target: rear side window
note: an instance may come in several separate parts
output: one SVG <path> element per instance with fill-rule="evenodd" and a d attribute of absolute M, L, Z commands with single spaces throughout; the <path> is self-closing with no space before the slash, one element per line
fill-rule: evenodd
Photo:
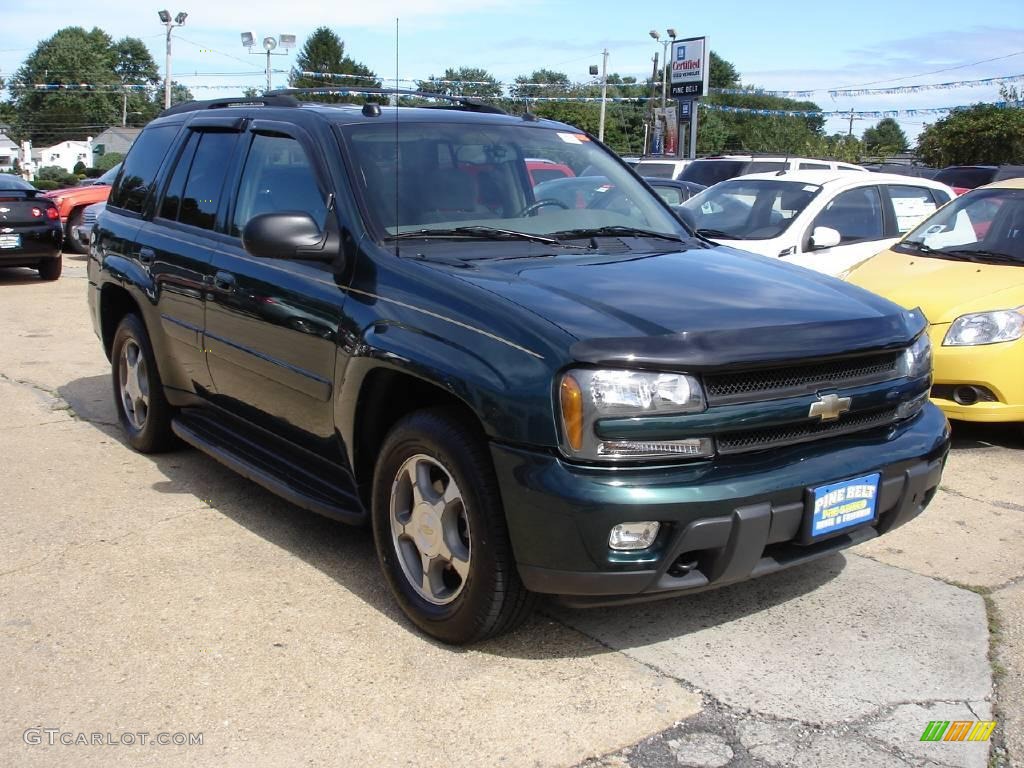
<path fill-rule="evenodd" d="M 899 233 L 904 234 L 914 227 L 925 218 L 935 212 L 938 207 L 932 193 L 929 188 L 906 185 L 888 185 L 888 192 L 891 199 Z"/>
<path fill-rule="evenodd" d="M 239 236 L 250 219 L 257 215 L 274 212 L 298 211 L 308 213 L 323 231 L 326 220 L 326 203 L 306 152 L 297 140 L 288 136 L 256 134 L 253 138 L 241 177 L 231 229 L 231 235 Z"/>
<path fill-rule="evenodd" d="M 743 173 L 747 174 L 751 174 L 773 172 L 788 170 L 788 163 L 781 161 L 752 161 Z"/>
<path fill-rule="evenodd" d="M 179 129 L 179 125 L 165 125 L 143 131 L 132 147 L 123 165 L 121 173 L 112 188 L 108 202 L 108 206 L 142 214 L 147 199 L 154 185 L 156 175 L 167 151 Z"/>
<path fill-rule="evenodd" d="M 175 192 L 174 183 L 178 180 L 182 165 L 191 158 L 176 218 L 180 223 L 207 229 L 214 229 L 226 175 L 239 134 L 231 132 L 204 132 L 194 134 L 189 142 L 198 141 L 193 154 L 187 150 L 182 155 L 168 191 L 168 196 Z"/>
<path fill-rule="evenodd" d="M 829 164 L 820 163 L 816 163 L 802 162 L 798 165 L 800 170 L 829 170 L 830 168 Z"/>
<path fill-rule="evenodd" d="M 730 179 L 748 172 L 746 168 L 748 163 L 741 160 L 697 160 L 686 167 L 680 178 L 683 180 L 693 182 L 708 187 L 725 180 Z M 646 175 L 640 166 L 641 175 Z"/>

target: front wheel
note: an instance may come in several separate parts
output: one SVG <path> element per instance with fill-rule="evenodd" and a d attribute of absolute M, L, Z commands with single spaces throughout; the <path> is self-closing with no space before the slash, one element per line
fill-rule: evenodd
<path fill-rule="evenodd" d="M 383 572 L 402 610 L 421 630 L 445 642 L 456 644 L 470 643 L 510 631 L 528 617 L 537 598 L 522 585 L 515 565 L 494 472 L 483 436 L 467 426 L 454 410 L 432 409 L 414 413 L 399 421 L 386 438 L 375 468 L 372 512 L 376 547 Z"/>
<path fill-rule="evenodd" d="M 79 208 L 73 212 L 69 217 L 66 224 L 66 229 L 67 235 L 65 239 L 65 248 L 75 254 L 86 254 L 89 250 L 77 237 L 76 230 L 83 220 L 84 212 L 84 208 Z"/>

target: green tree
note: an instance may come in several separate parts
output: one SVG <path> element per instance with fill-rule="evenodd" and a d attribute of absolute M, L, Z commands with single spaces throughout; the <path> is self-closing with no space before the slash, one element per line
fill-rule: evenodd
<path fill-rule="evenodd" d="M 175 81 L 171 81 L 171 106 L 194 100 L 195 98 L 191 91 L 184 85 Z M 165 96 L 162 88 L 153 93 L 151 102 L 156 108 L 157 112 L 163 109 Z"/>
<path fill-rule="evenodd" d="M 446 68 L 443 77 L 435 78 L 432 74 L 428 80 L 422 80 L 417 83 L 417 90 L 453 96 L 465 96 L 490 99 L 502 97 L 503 87 L 486 69 L 473 67 Z M 462 83 L 476 83 L 472 85 L 466 85 Z M 455 82 L 436 82 L 440 81 L 457 81 Z"/>
<path fill-rule="evenodd" d="M 895 119 L 891 118 L 883 118 L 875 126 L 867 128 L 864 132 L 862 139 L 865 149 L 874 155 L 883 156 L 895 154 L 904 151 L 909 143 L 905 134 Z"/>
<path fill-rule="evenodd" d="M 327 86 L 334 88 L 346 86 L 359 87 L 380 87 L 381 83 L 374 72 L 365 65 L 353 59 L 345 53 L 345 44 L 337 34 L 327 27 L 321 25 L 309 36 L 296 57 L 296 63 L 289 76 L 289 86 L 297 88 L 321 88 Z M 336 95 L 326 94 L 307 96 L 309 100 L 333 102 L 352 100 L 347 97 L 343 98 Z M 305 76 L 301 72 L 352 75 L 356 77 L 334 78 L 329 79 Z"/>
<path fill-rule="evenodd" d="M 113 49 L 115 58 L 114 71 L 121 85 L 150 86 L 155 92 L 161 83 L 160 72 L 147 47 L 139 38 L 126 37 L 114 42 Z M 143 126 L 157 115 L 158 106 L 143 89 L 127 90 L 121 95 L 122 107 L 127 126 Z"/>
<path fill-rule="evenodd" d="M 120 83 L 115 67 L 117 61 L 113 41 L 105 32 L 97 28 L 87 31 L 80 27 L 66 27 L 40 42 L 11 79 L 9 84 L 16 117 L 12 128 L 19 138 L 29 138 L 36 144 L 50 144 L 69 139 L 81 139 L 86 134 L 120 122 L 121 97 L 119 93 L 106 91 L 66 90 L 42 91 L 35 89 L 36 84 L 74 84 L 85 83 L 112 88 Z"/>
<path fill-rule="evenodd" d="M 510 88 L 510 94 L 515 98 L 527 98 L 567 96 L 571 94 L 573 87 L 567 74 L 547 69 L 534 70 L 531 74 L 517 76 Z"/>
<path fill-rule="evenodd" d="M 74 184 L 77 180 L 75 175 L 66 171 L 65 169 L 59 166 L 43 166 L 36 172 L 36 178 L 42 181 L 52 181 L 61 184 Z"/>
<path fill-rule="evenodd" d="M 733 64 L 723 58 L 713 50 L 709 55 L 709 88 L 734 88 L 738 86 L 740 82 L 740 77 L 739 73 Z"/>
<path fill-rule="evenodd" d="M 936 167 L 966 164 L 1024 164 L 1024 107 L 1001 107 L 989 104 L 978 104 L 971 107 L 957 110 L 931 125 L 927 125 L 918 140 L 918 154 L 926 164 Z"/>

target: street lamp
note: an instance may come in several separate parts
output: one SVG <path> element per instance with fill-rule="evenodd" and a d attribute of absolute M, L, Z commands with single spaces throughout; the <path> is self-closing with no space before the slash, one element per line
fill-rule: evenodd
<path fill-rule="evenodd" d="M 295 46 L 296 38 L 295 34 L 281 34 L 276 37 L 271 36 L 263 37 L 262 46 L 266 56 L 266 91 L 272 90 L 271 55 L 287 56 L 289 50 Z M 253 50 L 256 42 L 256 36 L 252 31 L 240 33 L 242 45 L 247 49 L 249 54 L 260 53 Z M 280 46 L 284 51 L 279 53 L 274 53 L 275 49 Z"/>
<path fill-rule="evenodd" d="M 169 108 L 171 104 L 171 91 L 172 31 L 174 27 L 180 26 L 184 25 L 188 14 L 185 12 L 178 12 L 172 21 L 171 14 L 166 10 L 161 10 L 158 13 L 159 20 L 166 26 L 166 59 L 164 93 L 164 109 Z"/>
<path fill-rule="evenodd" d="M 651 38 L 663 44 L 663 48 L 662 91 L 662 107 L 665 107 L 667 103 L 667 75 L 669 63 L 668 58 L 668 45 L 676 39 L 676 30 L 673 28 L 666 29 L 667 37 L 662 39 L 659 32 L 653 29 L 648 32 Z"/>

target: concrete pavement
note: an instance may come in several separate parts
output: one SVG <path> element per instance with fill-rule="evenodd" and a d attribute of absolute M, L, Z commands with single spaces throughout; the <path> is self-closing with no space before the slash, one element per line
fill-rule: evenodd
<path fill-rule="evenodd" d="M 954 451 L 938 501 L 917 522 L 853 552 L 759 581 L 669 602 L 590 612 L 549 607 L 513 636 L 457 651 L 423 639 L 400 615 L 380 579 L 369 536 L 292 507 L 192 450 L 146 458 L 126 448 L 114 423 L 108 368 L 86 314 L 83 261 L 66 257 L 62 280 L 46 285 L 27 270 L 0 273 L 0 436 L 5 465 L 0 511 L 0 679 L 8 681 L 0 716 L 0 765 L 336 765 L 340 764 L 508 766 L 613 765 L 979 765 L 989 761 L 988 744 L 926 744 L 918 740 L 927 720 L 1001 717 L 999 738 L 1022 719 L 1004 694 L 993 700 L 985 597 L 950 580 L 987 592 L 1005 627 L 997 649 L 1000 685 L 1022 702 L 1021 574 L 1021 444 L 1000 432 L 971 433 Z M 25 744 L 24 731 L 49 726 L 72 733 L 203 732 L 202 746 Z M 1004 740 L 1017 756 L 1022 746 L 1011 737 Z"/>

